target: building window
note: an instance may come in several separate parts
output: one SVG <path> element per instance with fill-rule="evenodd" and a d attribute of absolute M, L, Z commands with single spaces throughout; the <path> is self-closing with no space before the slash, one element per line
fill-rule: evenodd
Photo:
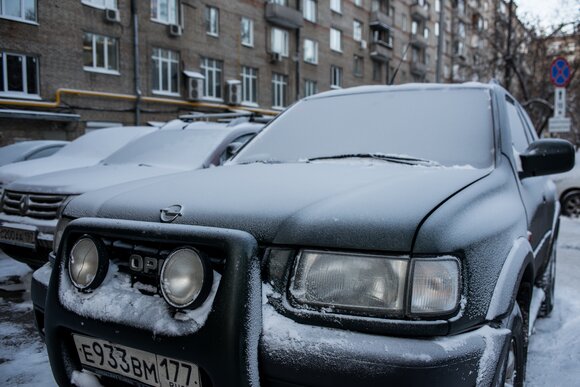
<path fill-rule="evenodd" d="M 271 52 L 279 54 L 287 58 L 289 51 L 289 35 L 288 31 L 282 29 L 276 28 L 271 28 Z"/>
<path fill-rule="evenodd" d="M 354 56 L 353 73 L 353 74 L 358 77 L 362 77 L 363 75 L 363 67 L 364 69 L 363 61 L 363 57 L 356 55 Z"/>
<path fill-rule="evenodd" d="M 372 31 L 372 41 L 375 43 L 380 43 L 387 46 L 392 48 L 393 46 L 393 36 L 391 30 L 387 29 L 376 29 Z"/>
<path fill-rule="evenodd" d="M 154 93 L 160 94 L 179 95 L 179 53 L 169 50 L 155 48 L 152 55 L 153 65 L 153 72 L 152 77 L 153 81 L 153 85 L 152 89 Z"/>
<path fill-rule="evenodd" d="M 0 52 L 0 96 L 28 97 L 27 96 L 35 97 L 39 95 L 38 74 L 38 61 L 37 57 L 11 53 Z"/>
<path fill-rule="evenodd" d="M 304 96 L 307 97 L 318 93 L 318 86 L 316 81 L 312 80 L 305 80 L 304 87 Z"/>
<path fill-rule="evenodd" d="M 177 0 L 151 0 L 151 19 L 154 21 L 166 24 L 177 24 Z"/>
<path fill-rule="evenodd" d="M 342 13 L 342 0 L 330 0 L 330 9 L 335 12 L 338 13 Z"/>
<path fill-rule="evenodd" d="M 272 108 L 283 108 L 286 106 L 287 86 L 287 76 L 283 74 L 273 73 L 272 78 Z"/>
<path fill-rule="evenodd" d="M 440 12 L 441 10 L 441 0 L 435 0 L 435 10 L 436 12 Z"/>
<path fill-rule="evenodd" d="M 117 0 L 82 0 L 81 2 L 86 5 L 102 9 L 117 9 Z"/>
<path fill-rule="evenodd" d="M 375 60 L 372 61 L 373 68 L 373 72 L 372 77 L 373 81 L 382 81 L 382 75 L 383 63 Z"/>
<path fill-rule="evenodd" d="M 439 22 L 436 22 L 434 26 L 434 34 L 437 38 L 439 36 L 440 32 L 440 26 Z"/>
<path fill-rule="evenodd" d="M 242 79 L 242 103 L 253 104 L 257 104 L 257 91 L 258 87 L 257 84 L 258 74 L 258 70 L 255 68 L 243 66 L 241 75 Z"/>
<path fill-rule="evenodd" d="M 84 33 L 83 48 L 84 66 L 84 70 L 117 74 L 119 70 L 119 60 L 118 39 L 90 33 Z"/>
<path fill-rule="evenodd" d="M 309 39 L 305 39 L 304 42 L 304 61 L 307 63 L 313 64 L 317 64 L 318 62 L 318 42 Z"/>
<path fill-rule="evenodd" d="M 210 99 L 222 99 L 222 73 L 223 65 L 221 61 L 213 59 L 207 58 L 202 58 L 201 65 L 201 71 L 204 76 L 204 82 L 203 97 Z"/>
<path fill-rule="evenodd" d="M 331 65 L 331 83 L 330 81 L 331 88 L 341 88 L 342 86 L 342 80 L 343 76 L 342 72 L 342 68 L 337 66 Z"/>
<path fill-rule="evenodd" d="M 401 24 L 402 30 L 406 32 L 408 27 L 408 22 L 406 14 L 402 13 L 404 14 L 401 14 Z"/>
<path fill-rule="evenodd" d="M 362 39 L 363 29 L 363 25 L 360 21 L 356 20 L 354 20 L 353 23 L 353 39 L 358 42 L 360 42 Z"/>
<path fill-rule="evenodd" d="M 285 6 L 287 5 L 287 0 L 269 0 L 268 2 L 275 4 L 277 4 Z"/>
<path fill-rule="evenodd" d="M 423 31 L 423 36 L 427 41 L 429 38 L 430 31 L 429 28 L 425 27 Z"/>
<path fill-rule="evenodd" d="M 37 21 L 37 5 L 36 0 L 0 0 L 0 17 L 13 20 L 28 22 L 33 22 L 33 23 Z"/>
<path fill-rule="evenodd" d="M 355 0 L 354 2 L 355 6 L 360 7 L 362 7 L 362 4 L 363 0 Z"/>
<path fill-rule="evenodd" d="M 331 50 L 339 52 L 342 52 L 342 32 L 339 30 L 331 27 L 330 32 L 330 46 Z"/>
<path fill-rule="evenodd" d="M 315 23 L 317 19 L 317 1 L 315 0 L 303 0 L 303 18 L 311 22 Z"/>
<path fill-rule="evenodd" d="M 216 7 L 206 6 L 205 12 L 206 34 L 213 36 L 219 36 L 219 11 Z"/>
<path fill-rule="evenodd" d="M 241 23 L 241 44 L 248 47 L 253 47 L 254 45 L 253 20 L 243 17 L 242 16 Z"/>

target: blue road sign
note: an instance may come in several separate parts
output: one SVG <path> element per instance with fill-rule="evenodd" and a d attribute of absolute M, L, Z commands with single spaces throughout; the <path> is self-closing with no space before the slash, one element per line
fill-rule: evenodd
<path fill-rule="evenodd" d="M 566 59 L 562 57 L 556 57 L 552 62 L 550 69 L 550 76 L 552 84 L 557 87 L 565 87 L 569 84 L 571 75 L 570 65 Z"/>

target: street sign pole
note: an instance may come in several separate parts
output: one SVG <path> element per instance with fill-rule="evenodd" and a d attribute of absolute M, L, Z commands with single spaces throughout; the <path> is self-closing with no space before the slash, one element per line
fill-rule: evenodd
<path fill-rule="evenodd" d="M 555 86 L 554 105 L 554 113 L 553 117 L 549 119 L 549 133 L 556 133 L 569 132 L 571 127 L 571 119 L 566 117 L 566 87 L 569 83 L 571 74 L 570 67 L 566 59 L 562 57 L 557 57 L 552 63 L 550 70 L 551 83 Z"/>

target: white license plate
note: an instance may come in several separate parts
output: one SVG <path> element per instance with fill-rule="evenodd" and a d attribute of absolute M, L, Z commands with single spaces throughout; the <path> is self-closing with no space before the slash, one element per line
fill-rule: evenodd
<path fill-rule="evenodd" d="M 0 229 L 0 241 L 6 243 L 20 246 L 29 247 L 35 248 L 35 243 L 36 233 L 35 231 L 2 226 Z"/>
<path fill-rule="evenodd" d="M 135 349 L 101 340 L 73 334 L 75 344 L 80 360 L 83 365 L 119 374 L 152 386 L 173 387 L 201 387 L 201 382 L 198 367 L 194 364 Z"/>

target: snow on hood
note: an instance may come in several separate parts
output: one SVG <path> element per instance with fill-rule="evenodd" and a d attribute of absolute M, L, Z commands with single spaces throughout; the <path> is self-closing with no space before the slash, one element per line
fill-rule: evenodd
<path fill-rule="evenodd" d="M 422 167 L 383 163 L 294 163 L 267 165 L 261 164 L 235 165 L 183 173 L 88 193 L 77 198 L 68 205 L 64 215 L 75 217 L 98 217 L 159 222 L 160 209 L 176 204 L 184 206 L 183 214 L 175 223 L 200 225 L 243 230 L 252 234 L 260 243 L 266 243 L 406 252 L 410 251 L 413 235 L 421 220 L 438 204 L 460 189 L 486 174 L 488 170 Z"/>
<path fill-rule="evenodd" d="M 71 169 L 72 166 L 77 167 L 84 167 L 94 165 L 100 161 L 100 158 L 92 157 L 73 157 L 54 155 L 49 157 L 10 164 L 0 167 L 0 183 L 7 184 L 19 179 L 26 178 L 32 176 L 54 172 Z"/>
<path fill-rule="evenodd" d="M 7 189 L 22 192 L 54 194 L 80 194 L 91 191 L 126 182 L 179 172 L 186 170 L 186 168 L 162 168 L 154 166 L 122 165 L 100 165 L 65 170 L 21 179 L 5 187 Z"/>

